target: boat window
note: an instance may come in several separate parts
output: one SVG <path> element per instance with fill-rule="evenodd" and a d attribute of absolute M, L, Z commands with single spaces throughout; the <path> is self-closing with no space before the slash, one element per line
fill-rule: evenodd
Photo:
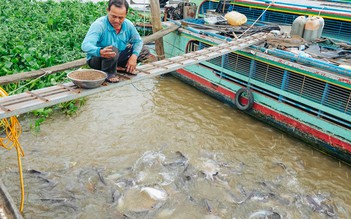
<path fill-rule="evenodd" d="M 218 2 L 208 1 L 203 1 L 199 6 L 199 10 L 198 8 L 199 13 L 197 14 L 202 15 L 203 15 L 207 13 L 208 10 L 215 10 L 217 8 L 218 4 Z"/>
<path fill-rule="evenodd" d="M 197 41 L 190 41 L 187 45 L 186 49 L 186 53 L 187 53 L 199 50 L 199 42 Z"/>
<path fill-rule="evenodd" d="M 267 83 L 277 88 L 281 88 L 284 74 L 284 69 L 282 69 L 272 65 L 269 65 L 265 63 L 257 61 L 255 61 L 256 65 L 256 66 L 253 77 L 255 79 L 262 82 Z"/>
<path fill-rule="evenodd" d="M 215 11 L 218 13 L 224 13 L 222 14 L 229 12 L 227 11 L 232 11 L 233 6 L 232 6 L 230 1 L 224 0 L 220 0 L 216 7 Z"/>
<path fill-rule="evenodd" d="M 249 76 L 250 70 L 251 59 L 247 57 L 236 54 L 230 54 L 229 57 L 229 61 L 230 65 L 228 67 L 231 69 L 235 67 L 236 71 L 237 72 L 243 75 L 248 76 Z"/>
<path fill-rule="evenodd" d="M 351 95 L 351 91 L 349 90 L 344 89 L 334 85 L 330 85 L 330 89 L 329 89 L 325 104 L 326 105 L 342 112 L 346 112 L 347 114 L 351 114 L 351 105 L 350 101 Z"/>

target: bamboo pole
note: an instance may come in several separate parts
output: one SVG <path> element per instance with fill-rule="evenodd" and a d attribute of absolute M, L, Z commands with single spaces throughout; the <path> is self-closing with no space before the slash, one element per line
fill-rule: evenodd
<path fill-rule="evenodd" d="M 150 0 L 149 3 L 150 3 L 151 15 L 151 20 L 153 32 L 154 33 L 162 29 L 161 21 L 160 16 L 161 13 L 160 10 L 159 0 Z M 159 60 L 161 60 L 165 58 L 164 51 L 163 40 L 164 39 L 160 38 L 156 40 L 155 41 L 155 48 L 158 59 Z"/>
<path fill-rule="evenodd" d="M 86 60 L 87 59 L 83 58 L 81 59 L 66 63 L 37 70 L 27 72 L 17 73 L 0 77 L 0 85 L 3 85 L 16 82 L 21 80 L 25 80 L 39 77 L 44 75 L 45 74 L 52 74 L 66 70 L 80 67 L 86 64 Z M 172 23 L 172 25 L 170 25 L 164 29 L 158 31 L 151 35 L 144 37 L 143 38 L 143 43 L 146 44 L 154 41 L 168 34 L 169 33 L 174 31 L 180 27 Z"/>
<path fill-rule="evenodd" d="M 156 41 L 156 40 L 161 38 L 169 33 L 174 31 L 178 29 L 179 27 L 178 25 L 172 24 L 167 27 L 168 28 L 163 29 L 159 30 L 151 35 L 143 37 L 143 40 L 144 44 L 145 44 Z"/>
<path fill-rule="evenodd" d="M 41 76 L 45 74 L 52 74 L 65 70 L 82 66 L 86 63 L 86 60 L 87 59 L 83 58 L 81 59 L 66 63 L 50 67 L 32 71 L 19 73 L 4 76 L 0 77 L 0 85 L 2 85 L 17 82 L 17 81 L 29 79 L 34 78 Z"/>

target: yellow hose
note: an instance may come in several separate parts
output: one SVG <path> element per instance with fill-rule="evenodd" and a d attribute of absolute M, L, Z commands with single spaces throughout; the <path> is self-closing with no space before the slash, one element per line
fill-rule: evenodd
<path fill-rule="evenodd" d="M 19 122 L 15 116 L 11 116 L 9 120 L 5 118 L 0 121 L 0 124 L 6 134 L 6 137 L 2 138 L 0 138 L 0 146 L 4 147 L 5 149 L 10 150 L 14 147 L 16 148 L 17 154 L 18 165 L 20 178 L 21 194 L 20 210 L 21 214 L 23 212 L 24 202 L 24 183 L 22 169 L 21 157 L 24 156 L 24 152 L 18 140 L 21 134 L 21 127 L 19 123 Z M 0 87 L 0 96 L 3 97 L 8 96 L 7 92 Z"/>

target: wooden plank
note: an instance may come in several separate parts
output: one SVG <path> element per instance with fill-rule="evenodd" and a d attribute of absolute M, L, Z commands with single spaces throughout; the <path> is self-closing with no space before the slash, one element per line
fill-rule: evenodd
<path fill-rule="evenodd" d="M 173 24 L 172 24 L 167 27 L 154 33 L 151 35 L 143 37 L 143 40 L 144 44 L 151 43 L 149 42 L 154 42 L 155 40 L 160 38 L 180 28 L 180 26 Z"/>
<path fill-rule="evenodd" d="M 26 91 L 26 93 L 30 94 L 32 96 L 41 100 L 45 102 L 46 102 L 50 101 L 44 97 L 39 95 L 35 93 L 30 91 Z"/>

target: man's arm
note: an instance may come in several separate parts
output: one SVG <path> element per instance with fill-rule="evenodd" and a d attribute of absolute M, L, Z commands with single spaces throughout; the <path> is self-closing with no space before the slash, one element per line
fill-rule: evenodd
<path fill-rule="evenodd" d="M 103 28 L 99 22 L 94 22 L 90 27 L 82 43 L 81 48 L 82 50 L 92 56 L 95 56 L 100 57 L 100 53 L 101 47 L 99 47 L 98 48 L 97 43 L 99 40 L 103 30 Z"/>
<path fill-rule="evenodd" d="M 133 53 L 129 59 L 126 65 L 126 71 L 128 72 L 132 72 L 135 70 L 137 63 L 137 59 L 142 49 L 143 43 L 143 42 L 139 34 L 134 26 L 130 21 L 129 24 L 129 29 L 131 36 L 130 43 L 132 44 L 133 48 Z"/>
<path fill-rule="evenodd" d="M 133 54 L 134 54 L 138 57 L 141 51 L 143 46 L 143 42 L 139 34 L 134 26 L 133 25 L 130 27 L 131 35 L 132 36 L 130 42 L 133 46 Z"/>

